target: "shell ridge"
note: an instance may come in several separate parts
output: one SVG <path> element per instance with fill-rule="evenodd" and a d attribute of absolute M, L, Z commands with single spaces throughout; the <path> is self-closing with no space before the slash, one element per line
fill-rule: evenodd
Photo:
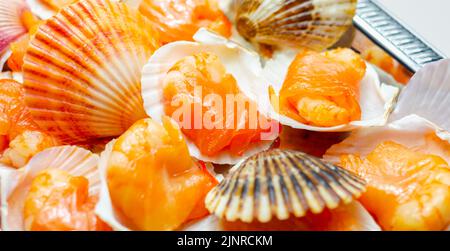
<path fill-rule="evenodd" d="M 291 205 L 291 209 L 293 213 L 297 214 L 297 212 L 301 212 L 303 215 L 306 211 L 304 205 L 304 203 L 300 200 L 305 198 L 299 198 L 302 196 L 297 189 L 296 185 L 297 186 L 299 185 L 294 174 L 295 170 L 292 161 L 287 158 L 285 158 L 287 159 L 279 162 L 281 163 L 285 163 L 280 166 L 283 170 L 283 172 L 285 176 L 285 180 L 287 184 L 287 189 L 289 193 L 289 197 Z M 294 183 L 297 182 L 297 184 Z"/>
<path fill-rule="evenodd" d="M 140 77 L 142 65 L 159 43 L 150 35 L 152 30 L 145 26 L 144 19 L 124 4 L 106 0 L 83 0 L 63 8 L 58 14 L 41 26 L 30 44 L 24 63 L 26 97 L 27 103 L 37 123 L 52 134 L 64 139 L 65 143 L 85 142 L 91 139 L 113 137 L 119 135 L 137 120 L 146 117 L 141 96 Z M 60 111 L 60 113 L 47 111 Z"/>
<path fill-rule="evenodd" d="M 110 20 L 110 22 L 103 22 L 98 25 L 101 29 L 101 32 L 96 35 L 96 38 L 103 40 L 108 44 L 111 44 L 115 52 L 112 54 L 117 56 L 115 57 L 110 57 L 106 59 L 106 67 L 102 68 L 107 70 L 109 76 L 115 77 L 109 81 L 102 82 L 108 84 L 111 89 L 111 93 L 115 93 L 119 95 L 119 96 L 123 95 L 121 91 L 120 90 L 128 92 L 129 90 L 126 85 L 122 85 L 122 83 L 129 83 L 130 80 L 126 77 L 127 74 L 123 72 L 123 64 L 120 63 L 118 59 L 122 57 L 122 53 L 127 49 L 123 47 L 123 43 L 117 43 L 114 41 L 120 41 L 116 32 L 107 32 L 110 30 L 115 30 L 117 23 L 109 17 L 112 15 L 107 15 L 106 11 L 98 11 L 92 14 L 88 7 L 84 9 L 90 14 L 93 20 L 97 19 Z M 116 9 L 117 5 L 111 5 L 111 3 L 108 3 L 109 10 L 113 13 Z M 130 109 L 130 112 L 133 112 L 128 102 L 123 102 L 123 108 Z M 94 10 L 93 4 L 88 2 L 85 4 L 91 4 L 90 10 Z M 122 50 L 116 47 L 122 45 Z M 127 14 L 126 9 L 123 10 L 124 14 Z M 115 83 L 118 85 L 111 85 L 108 83 Z M 108 69 L 115 69 L 118 71 L 113 71 Z M 133 92 L 132 92 L 127 93 L 132 96 Z M 116 15 L 121 19 L 122 19 L 120 15 Z M 118 29 L 122 31 L 126 29 Z M 136 92 L 141 90 L 135 90 Z M 125 96 L 121 97 L 125 99 Z"/>
<path fill-rule="evenodd" d="M 8 1 L 0 1 L 0 33 L 1 37 L 0 42 L 0 53 L 2 53 L 8 48 L 10 43 L 15 41 L 27 33 L 26 29 L 23 25 L 20 17 L 23 12 L 29 8 L 23 0 L 10 0 Z"/>
<path fill-rule="evenodd" d="M 334 176 L 334 175 L 328 173 L 328 168 L 317 160 L 311 158 L 310 161 L 314 163 L 320 170 L 320 172 L 316 172 L 317 175 L 320 176 L 323 181 L 322 186 L 324 182 L 326 184 L 325 188 L 327 192 L 330 196 L 334 203 L 339 204 L 341 200 L 348 201 L 352 197 L 352 193 L 345 187 L 349 184 L 342 182 L 342 177 L 338 176 L 339 175 Z"/>
<path fill-rule="evenodd" d="M 344 33 L 351 25 L 353 17 L 356 12 L 357 1 L 351 0 L 340 1 L 328 0 L 298 0 L 294 1 L 290 0 L 267 0 L 255 1 L 236 1 L 237 15 L 236 20 L 238 31 L 248 40 L 255 43 L 277 46 L 281 44 L 293 47 L 307 47 L 314 50 L 321 51 L 333 45 Z M 318 35 L 313 34 L 320 34 L 320 36 L 325 38 L 316 38 Z M 250 2 L 258 2 L 254 5 Z"/>
<path fill-rule="evenodd" d="M 309 208 L 314 212 L 318 212 L 323 210 L 323 209 L 326 204 L 318 188 L 319 182 L 315 176 L 314 178 L 314 174 L 307 166 L 307 164 L 304 159 L 298 158 L 289 152 L 285 153 L 294 160 L 293 163 L 299 163 L 296 168 L 298 168 L 298 172 L 300 173 L 304 180 L 307 188 L 307 191 L 311 193 L 311 197 L 306 197 L 309 204 L 310 204 Z"/>
<path fill-rule="evenodd" d="M 87 71 L 92 74 L 87 76 L 83 74 L 84 75 L 78 75 L 81 73 L 78 71 L 72 71 L 71 69 L 67 69 L 59 66 L 63 65 L 63 66 L 67 64 L 67 61 L 61 62 L 56 57 L 51 61 L 47 61 L 53 67 L 57 67 L 62 70 L 66 73 L 72 76 L 85 76 L 83 84 L 79 86 L 84 86 L 88 85 L 88 79 L 96 79 L 99 77 L 98 73 L 94 71 L 90 71 L 89 68 L 83 68 L 84 71 L 88 70 Z M 116 98 L 112 95 L 103 98 L 103 95 L 95 96 L 103 102 L 111 102 L 112 100 L 117 102 Z M 119 104 L 110 103 L 110 105 L 114 104 L 115 108 L 121 108 L 127 102 L 123 102 L 123 104 Z M 64 55 L 67 55 L 68 59 L 75 60 L 68 55 L 70 54 L 63 51 L 60 52 Z M 46 41 L 43 41 L 38 38 L 33 42 L 41 42 L 42 44 L 46 44 Z M 43 58 L 36 57 L 36 61 L 45 61 Z M 73 91 L 71 95 L 76 96 L 79 95 Z M 35 50 L 39 51 L 40 47 L 36 45 Z M 68 42 L 73 42 L 73 40 L 69 38 Z M 55 44 L 57 47 L 61 47 L 62 45 Z M 32 51 L 29 56 L 35 55 Z M 54 75 L 59 75 L 57 70 Z M 64 79 L 69 78 L 66 74 Z M 70 91 L 72 90 L 66 89 L 63 91 Z M 84 62 L 80 60 L 75 62 Z M 86 95 L 89 93 L 85 92 L 83 93 Z M 58 65 L 54 63 L 60 62 Z M 102 80 L 107 83 L 109 81 Z M 43 50 L 42 53 L 46 53 Z M 49 71 L 52 68 L 48 68 Z M 76 77 L 71 79 L 77 79 Z M 81 88 L 76 90 L 82 90 Z M 76 34 L 72 32 L 71 34 Z M 48 34 L 47 32 L 43 34 Z M 56 84 L 52 86 L 57 86 Z M 75 53 L 74 51 L 71 52 Z M 53 38 L 48 38 L 51 39 Z M 97 102 L 99 101 L 94 101 Z"/>
<path fill-rule="evenodd" d="M 297 215 L 296 211 L 299 211 L 295 209 L 297 208 L 299 203 L 300 203 L 294 193 L 294 186 L 291 179 L 290 174 L 288 167 L 289 163 L 282 162 L 279 158 L 273 158 L 276 160 L 277 166 L 279 170 L 279 174 L 278 174 L 281 178 L 281 185 L 284 202 L 286 203 L 286 208 L 287 206 L 288 213 L 294 213 Z"/>
<path fill-rule="evenodd" d="M 240 220 L 244 222 L 251 222 L 255 220 L 262 223 L 268 222 L 274 217 L 280 220 L 287 220 L 293 215 L 298 218 L 304 216 L 308 211 L 319 215 L 325 208 L 333 209 L 342 204 L 347 204 L 360 195 L 364 187 L 358 186 L 353 187 L 344 180 L 352 175 L 345 172 L 338 173 L 341 168 L 330 164 L 320 159 L 301 152 L 277 149 L 261 152 L 241 162 L 232 168 L 232 173 L 224 178 L 221 183 L 208 193 L 205 203 L 209 211 L 222 219 L 224 214 L 227 220 Z M 230 183 L 230 187 L 224 188 L 226 183 Z M 228 202 L 228 206 L 223 206 L 224 201 Z M 221 205 L 217 206 L 217 201 L 221 201 Z M 232 203 L 230 196 L 234 196 Z M 236 184 L 238 181 L 241 185 Z"/>

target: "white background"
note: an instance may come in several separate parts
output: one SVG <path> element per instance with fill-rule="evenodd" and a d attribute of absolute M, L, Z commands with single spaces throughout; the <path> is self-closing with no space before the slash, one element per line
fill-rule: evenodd
<path fill-rule="evenodd" d="M 408 27 L 413 30 L 421 37 L 428 42 L 438 50 L 448 57 L 450 57 L 450 0 L 375 0 L 383 6 L 387 7 L 387 10 L 401 21 Z"/>

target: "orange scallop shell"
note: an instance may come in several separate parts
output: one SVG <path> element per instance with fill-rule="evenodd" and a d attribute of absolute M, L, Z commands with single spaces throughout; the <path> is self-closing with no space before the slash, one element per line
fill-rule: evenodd
<path fill-rule="evenodd" d="M 83 0 L 66 7 L 40 27 L 31 42 L 24 59 L 24 84 L 26 91 L 26 101 L 35 120 L 42 128 L 66 143 L 76 143 L 117 136 L 122 133 L 137 120 L 146 117 L 140 92 L 141 68 L 159 45 L 157 34 L 138 12 L 130 9 L 126 4 L 116 3 L 109 0 Z"/>

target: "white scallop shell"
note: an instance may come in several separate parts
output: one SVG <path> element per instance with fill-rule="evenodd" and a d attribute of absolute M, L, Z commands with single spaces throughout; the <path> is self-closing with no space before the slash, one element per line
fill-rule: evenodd
<path fill-rule="evenodd" d="M 449 120 L 450 110 L 450 59 L 445 59 L 428 64 L 418 71 L 411 79 L 407 85 L 402 91 L 400 95 L 395 109 L 390 118 L 390 121 L 394 121 L 411 114 L 415 114 L 428 120 L 442 128 L 450 132 L 450 118 Z"/>
<path fill-rule="evenodd" d="M 63 8 L 59 13 L 42 24 L 30 43 L 25 56 L 23 68 L 24 76 L 25 98 L 30 111 L 38 125 L 65 143 L 71 144 L 103 138 L 118 136 L 136 121 L 146 116 L 144 111 L 140 88 L 141 69 L 152 53 L 159 45 L 156 36 L 142 15 L 122 3 L 115 3 L 109 0 L 83 0 Z"/>
<path fill-rule="evenodd" d="M 41 19 L 45 20 L 50 18 L 54 16 L 57 12 L 50 7 L 46 5 L 39 0 L 26 0 L 27 4 L 29 5 L 32 12 Z"/>
<path fill-rule="evenodd" d="M 248 98 L 255 102 L 259 102 L 253 91 L 250 88 L 262 83 L 265 79 L 261 78 L 262 70 L 259 56 L 255 53 L 245 49 L 234 43 L 222 37 L 209 32 L 204 29 L 200 29 L 194 37 L 195 42 L 187 42 L 181 41 L 168 44 L 162 47 L 155 52 L 143 69 L 142 78 L 142 93 L 145 109 L 150 117 L 159 122 L 164 114 L 163 99 L 163 82 L 168 71 L 180 60 L 187 56 L 203 52 L 212 52 L 220 58 L 228 73 L 232 74 L 236 80 L 239 88 Z M 234 156 L 227 151 L 223 151 L 219 156 L 211 157 L 203 155 L 192 141 L 186 139 L 189 149 L 191 155 L 200 160 L 220 164 L 234 164 L 246 158 L 269 148 L 273 140 L 278 135 L 273 135 L 273 138 L 253 144 L 252 147 L 241 156 Z"/>
<path fill-rule="evenodd" d="M 338 144 L 330 148 L 325 155 L 324 158 L 337 164 L 341 155 L 348 154 L 359 154 L 363 157 L 369 153 L 380 143 L 390 140 L 401 144 L 405 146 L 425 153 L 437 155 L 443 158 L 450 164 L 450 154 L 445 146 L 450 145 L 450 124 L 449 120 L 450 114 L 450 60 L 448 59 L 426 65 L 414 75 L 410 82 L 402 91 L 399 97 L 397 106 L 390 119 L 390 123 L 382 127 L 359 130 L 352 133 L 349 138 Z M 442 140 L 441 144 L 426 139 L 429 134 L 434 134 Z"/>
<path fill-rule="evenodd" d="M 125 226 L 126 224 L 123 216 L 121 216 L 120 212 L 114 209 L 112 203 L 106 178 L 107 176 L 106 174 L 108 166 L 108 161 L 112 152 L 113 147 L 116 140 L 113 140 L 107 144 L 104 151 L 101 153 L 100 158 L 98 164 L 98 168 L 100 176 L 100 189 L 99 200 L 96 206 L 95 211 L 96 215 L 103 221 L 109 225 L 113 230 L 118 231 L 130 231 L 130 229 Z"/>
<path fill-rule="evenodd" d="M 89 194 L 98 194 L 100 187 L 100 179 L 97 166 L 98 162 L 98 156 L 84 149 L 73 146 L 61 146 L 47 149 L 34 156 L 25 167 L 17 170 L 3 169 L 0 174 L 1 221 L 1 228 L 4 230 L 23 230 L 23 208 L 25 199 L 28 193 L 28 190 L 34 178 L 42 171 L 49 168 L 56 168 L 64 170 L 74 176 L 82 176 L 88 179 L 89 183 Z"/>
<path fill-rule="evenodd" d="M 361 121 L 353 121 L 347 124 L 330 127 L 321 127 L 304 124 L 286 116 L 278 114 L 273 108 L 271 104 L 268 90 L 271 85 L 277 95 L 282 87 L 289 67 L 295 57 L 296 52 L 288 50 L 275 54 L 273 58 L 267 61 L 264 67 L 263 74 L 267 81 L 256 84 L 252 82 L 249 83 L 254 94 L 259 99 L 260 110 L 266 111 L 269 116 L 282 124 L 297 129 L 302 129 L 311 131 L 328 132 L 340 132 L 349 131 L 360 128 L 379 126 L 385 125 L 394 106 L 399 90 L 397 87 L 381 83 L 375 70 L 371 65 L 366 63 L 367 67 L 365 76 L 360 83 L 360 98 L 359 102 L 361 109 Z"/>

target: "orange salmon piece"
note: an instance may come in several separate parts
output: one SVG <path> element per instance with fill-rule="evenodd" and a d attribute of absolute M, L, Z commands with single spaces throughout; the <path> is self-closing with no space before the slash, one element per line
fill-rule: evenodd
<path fill-rule="evenodd" d="M 205 209 L 204 200 L 206 195 L 218 182 L 206 169 L 198 166 L 191 158 L 182 134 L 177 125 L 168 118 L 163 118 L 163 126 L 150 119 L 141 120 L 137 122 L 115 142 L 107 170 L 107 179 L 110 193 L 113 204 L 128 220 L 133 229 L 144 230 L 172 230 L 176 229 L 189 220 L 203 217 L 209 214 Z"/>
<path fill-rule="evenodd" d="M 366 67 L 365 63 L 358 54 L 349 49 L 337 49 L 320 53 L 305 50 L 299 53 L 291 64 L 278 98 L 274 93 L 273 90 L 269 90 L 274 108 L 281 114 L 287 116 L 300 122 L 306 124 L 323 127 L 330 127 L 345 124 L 361 118 L 361 110 L 359 104 L 359 84 L 365 74 Z M 273 101 L 279 101 L 278 105 Z"/>
<path fill-rule="evenodd" d="M 25 201 L 24 212 L 25 229 L 29 231 L 104 231 L 112 229 L 99 219 L 94 213 L 95 205 L 98 200 L 97 196 L 89 196 L 88 180 L 83 177 L 75 177 L 70 175 L 65 171 L 57 169 L 49 169 L 39 173 L 33 181 L 29 192 Z"/>
<path fill-rule="evenodd" d="M 139 11 L 153 23 L 156 28 L 160 31 L 161 39 L 164 44 L 179 40 L 192 41 L 193 39 L 193 35 L 202 27 L 206 28 L 226 37 L 231 37 L 231 24 L 225 15 L 219 8 L 216 0 L 167 0 L 163 1 L 159 0 L 143 0 L 139 7 Z"/>
<path fill-rule="evenodd" d="M 29 44 L 31 37 L 36 33 L 38 28 L 40 24 L 45 21 L 40 21 L 29 12 L 27 10 L 22 17 L 22 21 L 28 30 L 28 34 L 25 35 L 15 42 L 11 43 L 10 47 L 11 55 L 8 59 L 7 64 L 11 71 L 16 72 L 21 72 L 23 64 L 23 59 Z"/>
<path fill-rule="evenodd" d="M 354 155 L 346 155 L 341 157 L 341 165 L 345 168 L 356 173 L 367 181 L 368 185 L 367 190 L 360 199 L 361 203 L 373 214 L 383 229 L 388 230 L 442 230 L 450 224 L 450 169 L 446 161 L 437 156 L 414 151 L 396 143 L 388 141 L 380 144 L 364 159 Z"/>
<path fill-rule="evenodd" d="M 184 134 L 193 141 L 203 154 L 213 156 L 228 148 L 233 155 L 240 155 L 246 151 L 252 143 L 260 141 L 262 133 L 267 132 L 279 124 L 261 116 L 257 110 L 257 105 L 241 93 L 233 76 L 226 73 L 225 68 L 217 56 L 207 53 L 201 53 L 196 55 L 187 57 L 178 62 L 168 73 L 164 83 L 165 112 L 179 123 Z M 188 118 L 182 117 L 176 114 L 185 107 L 189 107 Z M 227 109 L 227 100 L 234 106 Z M 197 93 L 201 90 L 201 96 Z M 197 122 L 201 126 L 196 126 Z M 230 101 L 231 97 L 235 100 Z"/>
<path fill-rule="evenodd" d="M 21 84 L 13 80 L 0 80 L 0 145 L 1 149 L 0 162 L 17 168 L 25 165 L 29 159 L 39 152 L 47 148 L 57 145 L 57 141 L 47 134 L 39 129 L 38 125 L 34 121 L 26 106 L 24 99 L 24 89 Z"/>

